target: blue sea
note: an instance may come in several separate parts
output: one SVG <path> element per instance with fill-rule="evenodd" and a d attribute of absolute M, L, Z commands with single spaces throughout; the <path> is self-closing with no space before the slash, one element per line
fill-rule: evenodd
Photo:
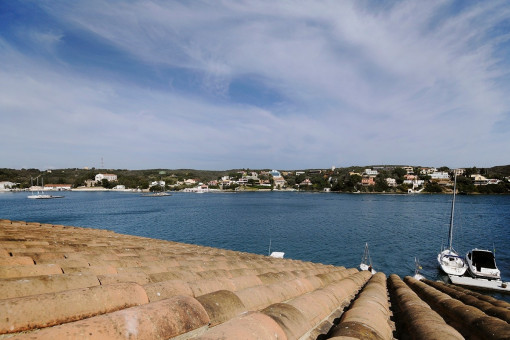
<path fill-rule="evenodd" d="M 358 268 L 367 241 L 374 268 L 388 274 L 395 273 L 402 277 L 414 274 L 416 256 L 423 267 L 421 274 L 430 279 L 440 279 L 441 275 L 437 268 L 437 254 L 443 244 L 447 244 L 447 238 L 452 197 L 448 195 L 393 195 L 281 192 L 213 193 L 175 193 L 167 197 L 143 197 L 137 193 L 109 192 L 65 192 L 63 199 L 45 200 L 27 200 L 27 193 L 0 193 L 0 218 L 106 229 L 121 233 L 267 255 L 269 250 L 285 252 L 287 258 Z M 462 254 L 475 247 L 496 250 L 497 263 L 504 280 L 510 280 L 510 196 L 482 195 L 459 195 L 456 200 L 454 238 L 454 248 Z"/>

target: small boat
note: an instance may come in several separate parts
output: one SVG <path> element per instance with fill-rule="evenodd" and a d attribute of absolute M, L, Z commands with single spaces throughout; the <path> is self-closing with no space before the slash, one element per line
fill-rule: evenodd
<path fill-rule="evenodd" d="M 501 275 L 500 271 L 497 267 L 495 257 L 493 251 L 475 248 L 466 254 L 466 261 L 468 265 L 470 275 L 475 278 L 481 278 L 491 280 L 501 280 Z"/>
<path fill-rule="evenodd" d="M 270 255 L 270 257 L 277 258 L 284 258 L 284 254 L 286 253 L 282 252 L 272 252 Z"/>
<path fill-rule="evenodd" d="M 171 196 L 171 194 L 167 192 L 156 192 L 147 194 L 140 195 L 143 197 L 158 197 Z"/>
<path fill-rule="evenodd" d="M 421 280 L 425 279 L 425 277 L 419 273 L 419 270 L 423 269 L 419 262 L 419 261 L 415 256 L 415 273 L 413 277 L 414 278 L 417 280 L 421 281 Z"/>
<path fill-rule="evenodd" d="M 141 195 L 144 197 L 160 197 L 171 196 L 171 194 L 165 191 L 165 185 L 163 181 L 161 179 L 160 182 L 160 190 L 158 191 L 153 191 L 149 193 Z M 162 175 L 166 173 L 163 171 L 159 173 Z"/>
<path fill-rule="evenodd" d="M 456 173 L 455 171 L 454 183 L 453 196 L 451 210 L 449 231 L 448 242 L 448 248 L 442 249 L 440 253 L 438 254 L 437 259 L 439 266 L 442 270 L 444 272 L 449 275 L 456 275 L 460 276 L 464 275 L 467 269 L 467 265 L 465 261 L 454 249 L 452 243 L 453 239 L 454 215 L 455 206 L 456 186 Z"/>
<path fill-rule="evenodd" d="M 363 256 L 361 260 L 360 267 L 361 270 L 365 270 L 369 271 L 373 274 L 377 273 L 376 272 L 373 268 L 373 267 L 368 247 L 368 243 L 366 243 L 365 246 L 365 248 Z"/>
<path fill-rule="evenodd" d="M 271 242 L 272 240 L 270 239 L 269 249 L 268 253 L 270 257 L 277 258 L 284 258 L 285 253 L 283 252 L 271 252 Z"/>
<path fill-rule="evenodd" d="M 32 199 L 50 199 L 55 198 L 51 195 L 45 194 L 35 194 L 31 195 L 28 195 L 27 198 Z"/>

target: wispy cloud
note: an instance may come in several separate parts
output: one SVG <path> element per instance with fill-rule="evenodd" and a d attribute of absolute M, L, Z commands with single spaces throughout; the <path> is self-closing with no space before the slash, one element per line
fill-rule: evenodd
<path fill-rule="evenodd" d="M 0 74 L 0 108 L 12 128 L 3 139 L 12 141 L 11 148 L 2 150 L 2 156 L 13 167 L 28 163 L 22 157 L 30 157 L 35 168 L 48 157 L 61 166 L 78 166 L 96 162 L 102 156 L 111 160 L 112 167 L 144 168 L 151 167 L 194 167 L 198 168 L 269 167 L 292 168 L 379 163 L 400 163 L 461 166 L 484 166 L 508 163 L 505 153 L 510 147 L 510 130 L 503 128 L 510 112 L 508 68 L 510 6 L 504 0 L 469 4 L 447 1 L 409 1 L 384 3 L 348 1 L 284 2 L 259 1 L 181 2 L 133 1 L 113 3 L 92 0 L 80 2 L 38 2 L 52 29 L 40 30 L 47 23 L 0 24 Z M 43 54 L 20 47 L 21 30 Z M 30 154 L 34 147 L 43 153 Z"/>

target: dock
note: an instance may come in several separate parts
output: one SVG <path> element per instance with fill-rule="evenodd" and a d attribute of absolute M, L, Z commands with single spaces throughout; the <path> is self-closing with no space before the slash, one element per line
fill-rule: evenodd
<path fill-rule="evenodd" d="M 453 284 L 467 287 L 479 290 L 483 290 L 494 291 L 505 293 L 510 293 L 510 283 L 499 280 L 491 280 L 480 278 L 475 278 L 467 276 L 461 276 L 449 275 L 449 279 Z"/>

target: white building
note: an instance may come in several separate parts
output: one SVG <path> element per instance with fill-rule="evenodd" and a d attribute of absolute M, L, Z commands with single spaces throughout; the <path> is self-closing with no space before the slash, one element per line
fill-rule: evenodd
<path fill-rule="evenodd" d="M 455 169 L 453 170 L 455 175 L 459 176 L 463 175 L 465 173 L 465 169 L 459 168 L 461 169 Z"/>
<path fill-rule="evenodd" d="M 450 178 L 448 172 L 435 172 L 431 174 L 430 175 L 431 179 L 436 180 L 448 179 Z"/>
<path fill-rule="evenodd" d="M 286 186 L 286 182 L 284 178 L 280 176 L 273 178 L 274 182 L 274 187 L 277 188 L 284 188 Z"/>
<path fill-rule="evenodd" d="M 159 186 L 164 187 L 166 184 L 166 182 L 162 180 L 160 181 L 154 181 L 150 183 L 149 187 Z"/>
<path fill-rule="evenodd" d="M 386 178 L 387 185 L 390 187 L 395 187 L 397 186 L 396 179 L 392 178 Z"/>
<path fill-rule="evenodd" d="M 473 174 L 475 175 L 471 175 L 471 179 L 473 180 L 475 186 L 476 185 L 487 185 L 489 182 L 489 180 L 484 176 L 477 174 Z"/>
<path fill-rule="evenodd" d="M 410 166 L 406 166 L 402 168 L 405 170 L 406 170 L 407 174 L 413 174 L 414 172 L 414 168 Z"/>
<path fill-rule="evenodd" d="M 240 185 L 246 185 L 248 182 L 248 178 L 246 177 L 242 177 L 236 182 Z"/>
<path fill-rule="evenodd" d="M 413 180 L 405 180 L 404 179 L 403 184 L 412 185 L 414 187 L 416 187 L 424 185 L 424 180 L 420 180 L 417 179 Z"/>
<path fill-rule="evenodd" d="M 432 167 L 433 168 L 421 168 L 420 173 L 420 174 L 425 175 L 429 175 L 435 172 L 437 172 L 437 169 Z"/>
<path fill-rule="evenodd" d="M 0 183 L 0 190 L 9 190 L 14 186 L 17 184 L 12 182 L 7 181 L 3 181 L 1 182 Z"/>
<path fill-rule="evenodd" d="M 376 170 L 369 169 L 365 169 L 364 173 L 369 176 L 376 176 L 378 175 L 378 171 Z"/>
<path fill-rule="evenodd" d="M 186 188 L 181 191 L 185 192 L 200 193 L 205 193 L 209 192 L 209 188 L 207 185 L 203 184 L 202 184 L 192 188 Z"/>
<path fill-rule="evenodd" d="M 60 191 L 71 190 L 72 186 L 71 184 L 45 184 L 43 188 L 43 190 L 54 191 Z"/>
<path fill-rule="evenodd" d="M 117 175 L 113 174 L 98 174 L 95 176 L 95 180 L 96 182 L 100 182 L 104 179 L 107 179 L 109 181 L 117 181 Z"/>
<path fill-rule="evenodd" d="M 281 177 L 281 175 L 279 171 L 275 170 L 271 170 L 270 173 L 273 177 Z"/>

